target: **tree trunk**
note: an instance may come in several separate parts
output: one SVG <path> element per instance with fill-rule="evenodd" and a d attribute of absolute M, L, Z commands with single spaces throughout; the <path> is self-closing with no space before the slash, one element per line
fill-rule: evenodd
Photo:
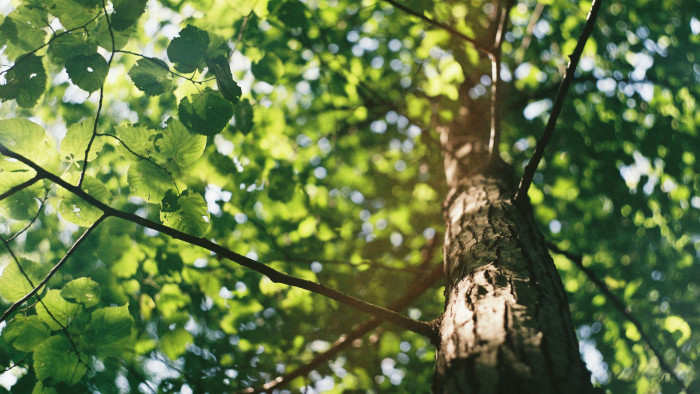
<path fill-rule="evenodd" d="M 445 167 L 449 190 L 444 207 L 446 223 L 444 262 L 446 281 L 446 300 L 445 311 L 439 324 L 439 337 L 433 393 L 594 393 L 590 376 L 581 359 L 565 293 L 559 276 L 533 218 L 531 206 L 519 207 L 513 204 L 512 199 L 516 186 L 512 168 L 498 159 L 490 162 L 487 151 L 488 137 L 483 134 L 450 132 L 449 128 L 442 128 L 441 140 L 445 154 Z"/>

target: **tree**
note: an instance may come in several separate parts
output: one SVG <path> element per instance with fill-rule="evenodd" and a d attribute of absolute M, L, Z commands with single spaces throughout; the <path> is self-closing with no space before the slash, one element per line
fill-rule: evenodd
<path fill-rule="evenodd" d="M 28 0 L 4 7 L 0 28 L 3 62 L 0 90 L 0 228 L 3 244 L 0 290 L 4 308 L 1 342 L 4 388 L 19 392 L 144 392 L 369 391 L 434 392 L 593 392 L 596 387 L 612 392 L 697 391 L 698 321 L 699 188 L 696 163 L 700 27 L 690 2 L 594 2 L 362 1 L 243 0 L 235 3 L 220 1 Z"/>

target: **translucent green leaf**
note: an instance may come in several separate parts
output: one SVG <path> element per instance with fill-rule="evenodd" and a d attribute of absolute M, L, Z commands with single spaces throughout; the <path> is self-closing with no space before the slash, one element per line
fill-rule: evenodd
<path fill-rule="evenodd" d="M 32 261 L 20 258 L 19 262 L 24 272 L 32 282 L 27 281 L 26 277 L 21 272 L 16 261 L 10 260 L 9 264 L 5 266 L 0 277 L 0 296 L 9 302 L 14 302 L 20 299 L 30 292 L 33 288 L 43 277 L 44 271 L 39 264 Z"/>
<path fill-rule="evenodd" d="M 682 318 L 678 316 L 669 316 L 664 319 L 663 328 L 673 333 L 677 331 L 681 334 L 677 336 L 676 346 L 681 346 L 684 342 L 690 338 L 692 332 L 689 324 Z"/>
<path fill-rule="evenodd" d="M 37 347 L 34 356 L 34 367 L 37 378 L 41 380 L 48 379 L 69 384 L 77 383 L 87 371 L 86 365 L 80 363 L 80 359 L 68 340 L 64 335 L 54 335 L 45 340 L 42 344 Z M 84 354 L 81 356 L 84 362 L 88 357 Z"/>
<path fill-rule="evenodd" d="M 121 143 L 118 149 L 125 158 L 137 161 L 143 160 L 134 154 L 134 153 L 142 157 L 151 158 L 157 153 L 156 148 L 155 141 L 158 137 L 156 132 L 143 126 L 122 125 L 115 128 L 116 134 Z"/>
<path fill-rule="evenodd" d="M 0 193 L 3 193 L 7 191 L 11 188 L 28 180 L 35 175 L 35 171 L 29 168 L 20 162 L 0 159 Z"/>
<path fill-rule="evenodd" d="M 99 303 L 100 295 L 100 288 L 98 283 L 89 278 L 83 277 L 82 278 L 78 278 L 67 283 L 62 289 L 60 295 L 68 301 L 84 304 L 87 308 L 93 306 Z"/>
<path fill-rule="evenodd" d="M 101 356 L 114 355 L 120 355 L 123 349 L 123 342 L 131 336 L 131 328 L 134 322 L 128 310 L 128 305 L 116 307 L 107 307 L 98 309 L 91 314 L 91 319 L 86 329 L 85 340 L 91 343 L 97 344 L 97 354 Z"/>
<path fill-rule="evenodd" d="M 16 99 L 18 105 L 25 108 L 30 108 L 34 106 L 45 91 L 47 79 L 46 72 L 41 57 L 32 54 L 18 58 L 14 67 L 5 75 L 6 83 L 0 86 L 0 101 Z"/>
<path fill-rule="evenodd" d="M 272 53 L 268 53 L 259 61 L 251 66 L 251 70 L 255 78 L 269 83 L 274 85 L 284 72 L 284 65 L 278 56 Z"/>
<path fill-rule="evenodd" d="M 52 161 L 55 156 L 56 149 L 54 140 L 46 133 L 42 127 L 26 119 L 6 119 L 0 121 L 0 143 L 9 149 L 17 153 L 29 158 L 38 164 L 44 166 Z"/>
<path fill-rule="evenodd" d="M 60 204 L 58 211 L 63 219 L 80 226 L 87 227 L 91 225 L 104 213 L 99 209 L 86 202 L 79 197 L 71 193 L 66 193 Z M 93 197 L 106 204 L 111 203 L 112 196 L 103 183 L 95 178 L 90 176 L 85 176 L 81 188 L 83 190 Z"/>
<path fill-rule="evenodd" d="M 122 49 L 129 41 L 131 37 L 135 35 L 137 31 L 136 24 L 132 24 L 123 30 L 117 30 L 113 29 L 110 31 L 109 26 L 103 18 L 97 20 L 97 26 L 91 33 L 98 45 L 108 51 L 112 51 L 112 46 L 116 50 Z"/>
<path fill-rule="evenodd" d="M 71 318 L 73 318 L 79 309 L 79 305 L 67 301 L 60 295 L 60 291 L 54 289 L 48 291 L 42 298 L 42 302 L 37 304 L 36 308 L 38 317 L 53 330 L 57 330 L 61 329 L 61 325 L 65 328 L 69 323 Z M 50 314 L 46 311 L 48 307 Z"/>
<path fill-rule="evenodd" d="M 173 118 L 170 118 L 165 129 L 162 130 L 162 139 L 159 139 L 160 155 L 167 160 L 173 160 L 181 167 L 192 164 L 200 158 L 206 146 L 207 138 L 203 135 L 191 133 L 181 122 Z"/>
<path fill-rule="evenodd" d="M 39 47 L 44 44 L 46 33 L 42 28 L 46 26 L 48 20 L 46 12 L 35 7 L 21 6 L 6 16 L 0 25 L 0 42 L 4 44 L 7 43 L 21 51 L 31 51 Z"/>
<path fill-rule="evenodd" d="M 70 126 L 65 136 L 60 144 L 59 154 L 62 161 L 73 162 L 83 161 L 85 157 L 85 151 L 92 136 L 94 123 L 92 119 L 86 119 L 79 123 L 76 123 Z M 103 146 L 103 139 L 99 138 L 95 138 L 92 144 L 88 157 L 88 161 L 94 160 L 97 156 Z"/>
<path fill-rule="evenodd" d="M 167 54 L 170 61 L 175 63 L 175 67 L 179 72 L 186 73 L 192 72 L 204 61 L 203 57 L 209 44 L 209 37 L 206 31 L 200 29 L 194 26 L 190 25 L 181 30 L 178 37 L 174 38 L 170 43 L 167 49 Z"/>
<path fill-rule="evenodd" d="M 89 22 L 101 11 L 101 3 L 89 1 L 57 0 L 49 8 L 50 13 L 58 18 L 64 28 L 70 30 L 80 26 L 86 25 Z"/>
<path fill-rule="evenodd" d="M 198 94 L 183 98 L 180 102 L 178 109 L 180 119 L 185 126 L 193 132 L 209 136 L 217 135 L 227 125 L 233 114 L 233 109 L 231 103 L 223 98 L 219 93 L 207 87 L 203 94 Z"/>
<path fill-rule="evenodd" d="M 107 62 L 99 53 L 88 55 L 79 55 L 72 57 L 66 61 L 65 68 L 72 82 L 82 89 L 91 93 L 101 88 L 109 69 Z"/>
<path fill-rule="evenodd" d="M 33 351 L 38 345 L 49 337 L 51 333 L 49 328 L 35 315 L 27 316 L 19 315 L 11 320 L 3 331 L 4 338 L 16 348 L 21 351 L 28 352 Z"/>
<path fill-rule="evenodd" d="M 212 59 L 205 57 L 206 64 L 210 71 L 215 75 L 219 91 L 223 97 L 234 104 L 239 102 L 242 91 L 238 85 L 232 78 L 230 67 L 227 58 L 221 55 Z"/>
<path fill-rule="evenodd" d="M 160 337 L 159 347 L 166 356 L 172 360 L 176 360 L 181 355 L 185 352 L 187 345 L 193 342 L 193 337 L 189 332 L 182 328 L 178 328 L 173 331 L 168 332 Z"/>
<path fill-rule="evenodd" d="M 13 194 L 0 202 L 0 215 L 17 220 L 30 220 L 35 217 L 39 209 L 39 202 L 36 197 L 36 195 L 31 189 L 25 189 Z"/>
<path fill-rule="evenodd" d="M 191 301 L 189 295 L 185 294 L 181 291 L 180 287 L 174 284 L 165 284 L 156 296 L 155 302 L 160 313 L 164 319 L 168 320 L 175 316 L 179 311 L 182 308 Z"/>
<path fill-rule="evenodd" d="M 288 164 L 281 164 L 278 167 L 270 171 L 269 178 L 269 184 L 268 188 L 269 197 L 274 200 L 286 202 L 292 199 L 295 188 L 295 182 L 293 181 L 294 173 L 292 166 Z"/>
<path fill-rule="evenodd" d="M 130 165 L 127 175 L 127 179 L 129 184 L 132 195 L 142 198 L 150 203 L 160 203 L 164 196 L 166 191 L 174 187 L 173 182 L 168 172 L 146 160 L 142 160 Z"/>
<path fill-rule="evenodd" d="M 207 205 L 203 197 L 199 194 L 195 193 L 191 193 L 186 189 L 179 197 L 176 204 L 166 198 L 162 203 L 163 209 L 160 214 L 160 219 L 165 225 L 186 233 L 191 235 L 200 236 L 206 231 L 209 225 L 209 217 L 207 211 Z"/>
<path fill-rule="evenodd" d="M 147 57 L 139 60 L 130 70 L 128 74 L 135 86 L 149 96 L 153 96 L 162 94 L 172 89 L 172 83 L 167 64 L 160 59 Z"/>
<path fill-rule="evenodd" d="M 69 59 L 77 55 L 89 55 L 97 52 L 97 45 L 90 37 L 81 30 L 69 33 L 61 32 L 62 31 L 57 32 L 57 36 L 50 45 L 47 53 L 50 60 L 55 64 L 62 65 Z"/>
<path fill-rule="evenodd" d="M 237 105 L 236 105 L 234 114 L 235 118 L 235 123 L 236 127 L 242 134 L 246 135 L 252 130 L 253 126 L 254 112 L 253 108 L 248 99 L 244 99 Z"/>
<path fill-rule="evenodd" d="M 112 28 L 118 31 L 124 30 L 134 24 L 144 12 L 147 1 L 145 0 L 113 0 L 114 13 L 111 16 L 110 20 L 112 25 Z"/>

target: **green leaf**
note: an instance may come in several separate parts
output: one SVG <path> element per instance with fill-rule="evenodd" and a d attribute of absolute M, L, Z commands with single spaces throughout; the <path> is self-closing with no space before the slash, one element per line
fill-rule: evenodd
<path fill-rule="evenodd" d="M 26 119 L 6 119 L 0 121 L 0 143 L 9 149 L 32 160 L 38 164 L 44 166 L 51 162 L 55 156 L 56 149 L 54 140 L 46 133 L 42 127 Z"/>
<path fill-rule="evenodd" d="M 200 236 L 204 234 L 209 225 L 209 217 L 207 211 L 207 205 L 203 197 L 199 194 L 185 190 L 179 197 L 176 203 L 173 202 L 172 195 L 166 196 L 162 203 L 163 208 L 160 214 L 160 218 L 164 225 L 168 226 L 191 235 Z"/>
<path fill-rule="evenodd" d="M 295 188 L 295 182 L 293 181 L 294 173 L 292 166 L 288 164 L 280 163 L 278 167 L 270 171 L 269 178 L 269 197 L 274 200 L 286 202 L 292 199 Z"/>
<path fill-rule="evenodd" d="M 201 156 L 206 146 L 207 138 L 203 135 L 191 133 L 181 122 L 173 118 L 169 118 L 166 128 L 162 130 L 162 138 L 158 140 L 160 149 L 160 155 L 168 161 L 174 160 L 178 166 L 183 167 L 190 165 L 197 161 Z"/>
<path fill-rule="evenodd" d="M 180 102 L 178 109 L 181 122 L 191 131 L 208 136 L 216 135 L 224 129 L 233 115 L 233 109 L 231 103 L 223 98 L 219 93 L 207 87 L 203 94 L 198 94 L 183 98 Z"/>
<path fill-rule="evenodd" d="M 118 149 L 125 158 L 136 161 L 140 161 L 143 159 L 133 154 L 148 158 L 152 157 L 157 153 L 155 141 L 158 137 L 156 132 L 143 126 L 122 125 L 115 128 L 116 134 L 120 141 L 120 145 Z"/>
<path fill-rule="evenodd" d="M 36 315 L 26 316 L 19 315 L 11 320 L 3 331 L 3 337 L 17 349 L 24 352 L 31 352 L 48 337 L 52 334 L 50 330 Z"/>
<path fill-rule="evenodd" d="M 162 94 L 172 89 L 172 83 L 170 73 L 167 64 L 159 59 L 146 57 L 139 60 L 130 70 L 128 74 L 135 86 L 149 96 L 153 96 Z"/>
<path fill-rule="evenodd" d="M 65 29 L 70 30 L 85 25 L 93 19 L 101 10 L 101 3 L 89 1 L 57 0 L 48 8 L 51 14 L 58 18 L 61 24 Z"/>
<path fill-rule="evenodd" d="M 100 288 L 98 283 L 89 278 L 83 277 L 82 278 L 78 278 L 67 283 L 61 290 L 61 296 L 69 301 L 74 302 L 81 303 L 87 307 L 93 306 L 99 303 L 100 295 Z"/>
<path fill-rule="evenodd" d="M 0 296 L 9 302 L 14 302 L 22 298 L 32 290 L 34 285 L 38 284 L 43 277 L 44 271 L 38 263 L 28 260 L 20 258 L 19 263 L 22 267 L 22 269 L 32 282 L 30 283 L 20 270 L 16 261 L 12 260 L 4 268 L 0 277 Z"/>
<path fill-rule="evenodd" d="M 31 189 L 27 188 L 18 192 L 16 192 L 9 197 L 1 201 L 0 202 L 0 215 L 17 220 L 30 220 L 35 217 L 39 209 L 39 203 L 35 194 Z"/>
<path fill-rule="evenodd" d="M 97 46 L 93 39 L 82 31 L 76 31 L 68 33 L 59 31 L 50 46 L 47 53 L 50 60 L 57 65 L 64 65 L 67 60 L 77 55 L 89 55 L 97 53 Z"/>
<path fill-rule="evenodd" d="M 212 59 L 205 56 L 205 60 L 210 72 L 211 72 L 215 75 L 219 91 L 223 97 L 234 104 L 239 102 L 242 91 L 238 85 L 232 78 L 230 67 L 227 59 L 223 56 L 218 56 Z"/>
<path fill-rule="evenodd" d="M 277 17 L 286 25 L 291 28 L 301 28 L 306 26 L 308 22 L 305 13 L 305 8 L 304 4 L 297 0 L 289 0 L 284 2 L 277 11 Z"/>
<path fill-rule="evenodd" d="M 147 0 L 113 0 L 114 13 L 111 16 L 110 20 L 112 25 L 112 28 L 118 31 L 121 31 L 133 25 L 145 11 Z"/>
<path fill-rule="evenodd" d="M 18 105 L 25 108 L 30 108 L 34 106 L 45 91 L 47 79 L 46 72 L 41 57 L 32 54 L 21 56 L 16 62 L 14 67 L 5 75 L 6 83 L 0 86 L 0 101 L 16 99 Z"/>
<path fill-rule="evenodd" d="M 91 93 L 101 88 L 107 75 L 109 68 L 107 61 L 98 53 L 88 55 L 79 55 L 72 57 L 66 61 L 65 67 L 68 74 L 73 83 L 87 92 Z"/>
<path fill-rule="evenodd" d="M 127 173 L 127 178 L 132 195 L 142 198 L 150 203 L 160 203 L 164 196 L 166 191 L 174 187 L 173 182 L 168 172 L 148 161 L 142 160 L 135 163 L 131 164 Z"/>
<path fill-rule="evenodd" d="M 160 337 L 159 347 L 166 356 L 172 360 L 175 360 L 186 351 L 187 345 L 193 342 L 193 337 L 189 332 L 182 328 L 178 328 L 173 331 L 168 332 Z"/>
<path fill-rule="evenodd" d="M 117 307 L 107 307 L 98 309 L 91 314 L 91 319 L 86 329 L 85 337 L 87 341 L 100 344 L 107 344 L 117 342 L 130 337 L 131 335 L 131 328 L 134 322 L 128 310 L 128 305 L 124 305 Z"/>
<path fill-rule="evenodd" d="M 241 133 L 245 135 L 249 133 L 253 129 L 254 110 L 248 99 L 244 99 L 237 105 L 234 110 L 235 126 Z"/>
<path fill-rule="evenodd" d="M 109 26 L 104 18 L 99 18 L 97 21 L 97 26 L 91 33 L 98 45 L 111 53 L 113 45 L 115 50 L 122 49 L 129 41 L 131 37 L 137 33 L 136 24 L 132 24 L 125 29 L 121 31 L 113 29 L 110 31 Z"/>
<path fill-rule="evenodd" d="M 58 211 L 63 219 L 80 226 L 88 227 L 103 215 L 102 211 L 72 193 L 63 192 L 65 197 L 61 201 Z M 112 196 L 103 183 L 92 176 L 85 176 L 82 183 L 81 188 L 90 195 L 103 203 L 108 204 L 112 201 Z"/>
<path fill-rule="evenodd" d="M 251 71 L 256 78 L 274 85 L 284 72 L 284 65 L 280 59 L 273 53 L 267 53 L 261 60 L 251 66 Z"/>
<path fill-rule="evenodd" d="M 38 317 L 53 330 L 57 330 L 61 329 L 61 325 L 64 327 L 68 326 L 70 319 L 74 317 L 79 310 L 79 305 L 74 303 L 69 302 L 62 298 L 59 290 L 52 289 L 48 291 L 42 298 L 42 302 L 38 303 L 36 307 Z M 46 311 L 48 307 L 50 314 Z"/>
<path fill-rule="evenodd" d="M 178 37 L 174 38 L 170 43 L 167 49 L 167 54 L 170 61 L 174 63 L 177 71 L 184 73 L 189 73 L 194 71 L 204 61 L 203 57 L 209 44 L 209 37 L 206 31 L 200 29 L 191 25 L 189 25 L 181 30 Z"/>
<path fill-rule="evenodd" d="M 76 123 L 70 126 L 65 136 L 60 144 L 59 154 L 62 161 L 74 163 L 84 160 L 86 150 L 93 133 L 94 122 L 90 119 L 86 119 L 79 123 Z M 94 160 L 104 145 L 102 138 L 95 138 L 88 155 L 88 161 Z"/>
<path fill-rule="evenodd" d="M 37 7 L 29 7 L 22 5 L 6 16 L 0 25 L 0 41 L 3 45 L 7 43 L 21 51 L 32 51 L 44 44 L 46 33 L 43 29 L 47 24 L 48 19 L 46 11 L 42 10 Z"/>
<path fill-rule="evenodd" d="M 37 378 L 41 380 L 48 379 L 69 384 L 77 383 L 83 376 L 87 370 L 86 366 L 80 362 L 80 358 L 71 345 L 68 339 L 63 335 L 54 335 L 45 340 L 42 344 L 38 346 L 34 354 L 34 367 Z M 86 355 L 82 354 L 82 359 L 86 361 Z"/>

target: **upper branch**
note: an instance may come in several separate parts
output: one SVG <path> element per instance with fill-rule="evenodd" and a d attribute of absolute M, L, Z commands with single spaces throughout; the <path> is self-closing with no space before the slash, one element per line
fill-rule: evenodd
<path fill-rule="evenodd" d="M 439 22 L 409 8 L 395 0 L 383 0 L 401 10 L 420 19 L 429 24 L 445 30 L 454 36 L 470 44 L 476 50 L 486 55 L 491 55 L 491 49 L 484 46 L 474 39 L 469 37 L 463 33 L 458 31 L 450 26 Z"/>
<path fill-rule="evenodd" d="M 0 154 L 13 158 L 23 163 L 36 171 L 39 177 L 51 180 L 63 188 L 104 212 L 105 217 L 111 216 L 120 218 L 165 234 L 171 237 L 206 249 L 240 265 L 258 272 L 266 276 L 272 281 L 304 289 L 327 297 L 361 311 L 391 322 L 401 327 L 428 337 L 432 339 L 434 335 L 432 326 L 428 323 L 412 319 L 390 310 L 351 296 L 318 283 L 285 274 L 259 262 L 234 252 L 205 238 L 196 237 L 134 214 L 115 209 L 91 196 L 79 187 L 71 184 L 25 157 L 0 144 Z"/>
<path fill-rule="evenodd" d="M 532 181 L 538 165 L 543 155 L 545 147 L 549 143 L 555 127 L 557 119 L 563 106 L 563 101 L 565 96 L 574 77 L 574 72 L 579 61 L 587 40 L 592 32 L 595 22 L 602 0 L 594 0 L 589 13 L 583 30 L 579 38 L 576 46 L 572 54 L 563 79 L 556 94 L 552 110 L 543 134 L 537 143 L 533 156 L 528 163 L 525 169 L 517 192 L 514 198 L 515 202 L 520 204 L 526 201 L 527 192 Z"/>

